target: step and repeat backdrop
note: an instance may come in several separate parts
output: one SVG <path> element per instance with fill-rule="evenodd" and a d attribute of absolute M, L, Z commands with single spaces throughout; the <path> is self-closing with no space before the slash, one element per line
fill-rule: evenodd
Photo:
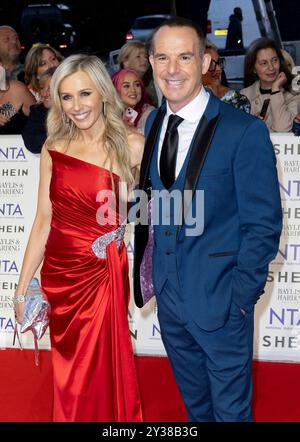
<path fill-rule="evenodd" d="M 254 358 L 259 360 L 300 362 L 300 139 L 292 134 L 270 134 L 276 155 L 282 202 L 283 216 L 283 228 L 279 251 L 276 258 L 270 266 L 266 292 L 257 303 L 255 317 Z M 0 349 L 13 347 L 14 317 L 12 299 L 21 268 L 22 261 L 35 213 L 36 208 L 39 171 L 39 156 L 26 151 L 21 136 L 0 136 Z M 155 298 L 153 299 L 141 310 L 135 307 L 131 298 L 128 314 L 128 318 L 132 339 L 136 354 L 151 355 L 166 355 L 161 339 L 159 323 L 157 319 Z M 126 242 L 130 265 L 130 277 L 134 242 L 132 232 L 132 226 L 127 227 Z M 23 348 L 34 348 L 31 332 L 21 335 Z M 49 333 L 47 332 L 39 344 L 40 348 L 50 349 Z"/>

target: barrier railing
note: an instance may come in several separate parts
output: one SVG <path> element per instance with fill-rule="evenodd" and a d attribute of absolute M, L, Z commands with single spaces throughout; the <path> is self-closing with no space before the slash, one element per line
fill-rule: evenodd
<path fill-rule="evenodd" d="M 271 136 L 277 158 L 277 165 L 282 199 L 283 215 L 283 228 L 278 255 L 270 266 L 266 292 L 257 304 L 255 318 L 254 357 L 261 360 L 300 361 L 299 343 L 300 329 L 300 139 L 292 134 L 275 134 Z M 14 320 L 12 298 L 19 274 L 26 245 L 36 209 L 39 168 L 39 156 L 26 151 L 21 136 L 0 136 L 0 348 L 12 347 Z M 131 300 L 128 313 L 128 317 L 133 343 L 137 354 L 165 354 L 160 335 L 160 327 L 157 319 L 155 298 L 141 310 L 137 309 Z M 131 225 L 127 228 L 126 241 L 130 265 L 133 257 L 133 238 Z M 24 334 L 21 339 L 25 348 L 33 348 L 31 334 Z M 49 334 L 42 339 L 40 348 L 50 349 Z"/>

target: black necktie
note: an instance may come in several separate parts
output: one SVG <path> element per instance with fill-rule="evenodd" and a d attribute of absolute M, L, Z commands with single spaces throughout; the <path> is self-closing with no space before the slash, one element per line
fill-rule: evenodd
<path fill-rule="evenodd" d="M 179 124 L 184 120 L 177 115 L 171 114 L 169 117 L 167 128 L 163 142 L 162 147 L 160 159 L 160 176 L 164 186 L 168 189 L 172 186 L 175 180 L 175 174 L 176 164 L 178 145 L 178 133 L 177 128 Z"/>

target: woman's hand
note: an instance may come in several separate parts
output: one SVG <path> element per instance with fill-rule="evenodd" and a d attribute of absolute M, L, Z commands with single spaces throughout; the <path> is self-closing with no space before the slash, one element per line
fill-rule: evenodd
<path fill-rule="evenodd" d="M 125 116 L 124 119 L 125 122 L 128 126 L 133 127 L 134 127 L 134 124 L 131 119 Z"/>
<path fill-rule="evenodd" d="M 24 302 L 20 302 L 16 302 L 17 299 L 22 297 L 15 294 L 14 299 L 15 297 L 14 304 L 15 315 L 16 321 L 20 324 L 21 324 L 23 320 L 24 310 Z M 21 301 L 21 299 L 19 300 Z"/>
<path fill-rule="evenodd" d="M 265 121 L 268 119 L 269 114 L 267 112 L 263 118 L 260 114 L 260 112 L 259 112 L 255 114 L 253 114 L 262 120 Z"/>
<path fill-rule="evenodd" d="M 281 87 L 286 83 L 287 79 L 287 78 L 284 72 L 280 72 L 275 81 L 273 82 L 272 87 L 272 92 L 276 92 L 276 91 L 280 90 Z"/>

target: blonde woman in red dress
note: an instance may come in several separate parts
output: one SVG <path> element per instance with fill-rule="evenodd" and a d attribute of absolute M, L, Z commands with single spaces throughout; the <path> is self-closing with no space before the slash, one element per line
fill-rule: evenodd
<path fill-rule="evenodd" d="M 133 170 L 139 167 L 144 143 L 143 136 L 128 131 L 122 119 L 123 108 L 104 65 L 97 57 L 77 54 L 67 58 L 57 67 L 51 82 L 52 105 L 48 118 L 48 138 L 42 150 L 38 206 L 36 216 L 26 250 L 19 282 L 15 296 L 24 294 L 31 279 L 42 260 L 41 285 L 51 304 L 50 333 L 54 378 L 54 421 L 142 421 L 141 405 L 127 315 L 129 296 L 128 264 L 126 248 L 123 241 L 124 231 L 124 216 L 119 209 L 119 191 L 121 182 L 129 189 L 133 183 Z M 23 304 L 19 303 L 16 308 L 18 322 L 22 320 Z"/>

